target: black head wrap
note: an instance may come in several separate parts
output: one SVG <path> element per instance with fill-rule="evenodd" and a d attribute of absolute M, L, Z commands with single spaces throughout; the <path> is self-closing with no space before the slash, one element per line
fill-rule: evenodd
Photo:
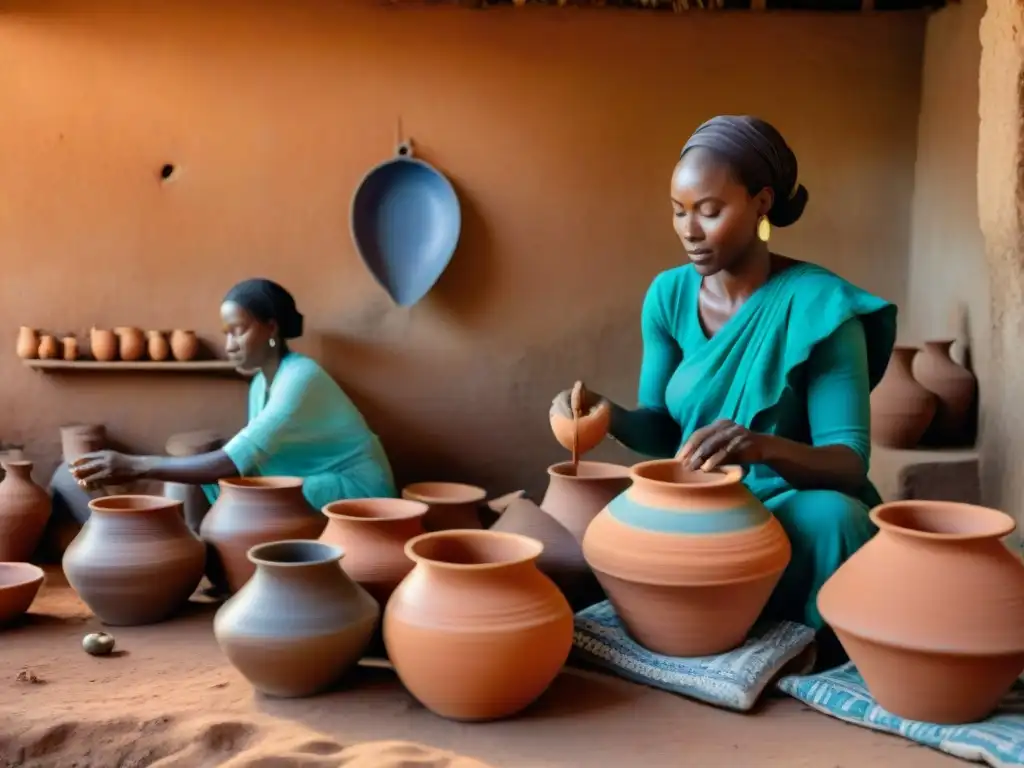
<path fill-rule="evenodd" d="M 283 339 L 299 338 L 303 332 L 303 315 L 298 312 L 294 299 L 290 293 L 275 282 L 260 277 L 240 282 L 228 291 L 224 301 L 236 303 L 260 321 L 265 323 L 272 320 L 276 322 Z"/>
<path fill-rule="evenodd" d="M 719 155 L 730 164 L 752 196 L 767 187 L 774 191 L 774 203 L 767 216 L 771 224 L 781 227 L 792 225 L 801 217 L 809 198 L 807 189 L 798 183 L 798 166 L 796 157 L 779 132 L 767 122 L 752 116 L 717 116 L 707 121 L 696 130 L 684 146 L 680 157 L 693 148 L 705 148 Z"/>

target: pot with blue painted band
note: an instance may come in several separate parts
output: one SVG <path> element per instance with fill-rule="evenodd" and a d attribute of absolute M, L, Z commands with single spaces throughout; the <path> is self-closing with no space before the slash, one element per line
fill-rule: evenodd
<path fill-rule="evenodd" d="M 587 529 L 582 544 L 583 554 L 630 634 L 637 642 L 653 652 L 674 657 L 690 657 L 720 654 L 741 645 L 767 602 L 791 558 L 791 545 L 779 522 L 742 483 L 743 469 L 731 465 L 712 472 L 692 471 L 674 459 L 642 462 L 631 468 L 632 485 L 602 510 Z"/>

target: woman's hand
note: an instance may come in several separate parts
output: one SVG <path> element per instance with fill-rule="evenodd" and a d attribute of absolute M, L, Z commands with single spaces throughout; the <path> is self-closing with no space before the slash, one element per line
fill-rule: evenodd
<path fill-rule="evenodd" d="M 552 402 L 550 413 L 572 418 L 572 395 L 574 387 L 563 391 L 556 395 Z M 579 407 L 582 414 L 586 414 L 593 408 L 606 399 L 599 394 L 582 387 L 581 388 Z"/>
<path fill-rule="evenodd" d="M 84 455 L 75 460 L 70 467 L 71 473 L 80 486 L 87 489 L 106 484 L 117 484 L 138 479 L 142 471 L 140 457 L 123 454 L 115 451 L 105 450 Z"/>
<path fill-rule="evenodd" d="M 753 432 L 731 421 L 723 419 L 693 432 L 675 457 L 690 469 L 694 470 L 711 471 L 723 465 L 730 464 L 747 465 L 761 463 L 764 457 L 763 443 L 765 436 Z"/>

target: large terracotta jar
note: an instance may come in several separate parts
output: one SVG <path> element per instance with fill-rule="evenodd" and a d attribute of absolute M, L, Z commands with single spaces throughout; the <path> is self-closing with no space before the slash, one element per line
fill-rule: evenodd
<path fill-rule="evenodd" d="M 936 396 L 938 403 L 935 416 L 925 436 L 928 441 L 943 446 L 954 446 L 973 442 L 972 418 L 977 388 L 977 381 L 972 373 L 954 361 L 949 354 L 954 340 L 926 341 L 921 352 L 913 358 L 912 372 L 918 383 Z"/>
<path fill-rule="evenodd" d="M 214 636 L 230 662 L 256 689 L 271 696 L 296 697 L 312 695 L 330 686 L 358 662 L 372 635 L 381 613 L 378 603 L 337 565 L 344 555 L 339 547 L 311 540 L 291 540 L 255 545 L 247 554 L 256 571 L 251 579 L 217 611 L 214 622 Z"/>
<path fill-rule="evenodd" d="M 490 720 L 510 716 L 525 708 L 545 691 L 566 661 L 573 641 L 573 616 L 569 605 L 552 581 L 538 570 L 535 563 L 542 550 L 541 543 L 528 537 L 490 531 L 454 530 L 424 534 L 407 542 L 406 552 L 416 565 L 393 594 L 384 611 L 383 632 L 387 652 L 402 683 L 417 700 L 438 715 L 458 720 Z"/>
<path fill-rule="evenodd" d="M 628 488 L 632 481 L 629 467 L 609 463 L 581 461 L 575 467 L 571 461 L 555 464 L 548 468 L 549 484 L 540 505 L 542 509 L 557 520 L 581 543 L 587 527 L 597 515 L 609 502 Z"/>
<path fill-rule="evenodd" d="M 220 496 L 204 517 L 200 527 L 200 537 L 211 547 L 210 579 L 236 593 L 253 574 L 255 566 L 247 557 L 248 549 L 259 544 L 288 539 L 317 539 L 323 530 L 326 520 L 320 513 L 309 506 L 302 493 L 302 479 L 291 477 L 246 477 L 220 480 Z"/>
<path fill-rule="evenodd" d="M 423 518 L 429 509 L 426 504 L 410 500 L 383 498 L 339 500 L 322 508 L 328 522 L 320 538 L 322 542 L 340 547 L 345 554 L 340 564 L 349 576 L 362 586 L 383 606 L 397 586 L 413 567 L 413 563 L 405 554 L 405 544 L 414 537 L 424 533 Z"/>
<path fill-rule="evenodd" d="M 118 626 L 150 624 L 167 619 L 183 607 L 202 579 L 205 561 L 205 547 L 187 528 L 182 518 L 180 502 L 158 496 L 125 495 L 106 497 L 90 501 L 91 516 L 63 555 L 63 569 L 70 585 L 103 623 Z"/>
<path fill-rule="evenodd" d="M 822 586 L 818 598 L 819 611 L 833 629 L 879 704 L 892 713 L 913 720 L 944 724 L 978 722 L 992 712 L 1024 668 L 1024 563 L 1000 541 L 1015 529 L 1015 520 L 996 510 L 955 502 L 903 501 L 881 505 L 870 513 L 880 532 L 861 548 Z"/>
<path fill-rule="evenodd" d="M 429 509 L 423 521 L 424 528 L 428 531 L 436 531 L 456 529 L 481 529 L 479 507 L 486 497 L 486 491 L 476 486 L 450 482 L 419 482 L 405 486 L 402 490 L 402 498 L 427 504 Z"/>
<path fill-rule="evenodd" d="M 583 553 L 627 629 L 640 644 L 657 653 L 681 658 L 723 653 L 742 644 L 792 557 L 790 543 L 779 523 L 742 483 L 742 471 L 738 466 L 710 472 L 688 471 L 682 463 L 668 459 L 639 463 L 632 468 L 633 485 L 609 504 L 590 525 L 583 539 Z"/>
<path fill-rule="evenodd" d="M 51 500 L 49 494 L 32 480 L 31 474 L 33 466 L 31 461 L 8 461 L 3 463 L 6 474 L 0 485 L 0 562 L 28 562 L 39 543 L 51 513 Z"/>
<path fill-rule="evenodd" d="M 912 362 L 918 351 L 916 347 L 896 346 L 893 351 L 885 374 L 871 394 L 871 434 L 873 441 L 882 446 L 901 449 L 910 449 L 916 447 L 931 423 L 938 407 L 938 399 L 913 378 Z"/>

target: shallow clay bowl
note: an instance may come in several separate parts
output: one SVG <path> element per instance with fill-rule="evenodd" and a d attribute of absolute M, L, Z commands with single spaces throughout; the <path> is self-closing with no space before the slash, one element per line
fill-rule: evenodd
<path fill-rule="evenodd" d="M 610 426 L 611 410 L 608 402 L 603 400 L 578 419 L 578 437 L 577 454 L 581 455 L 594 449 L 606 436 Z M 556 439 L 566 450 L 572 451 L 573 445 L 574 419 L 557 413 L 550 413 L 550 425 Z"/>
<path fill-rule="evenodd" d="M 0 624 L 9 623 L 24 614 L 32 604 L 44 580 L 44 573 L 42 569 L 29 563 L 3 562 L 0 566 Z"/>

